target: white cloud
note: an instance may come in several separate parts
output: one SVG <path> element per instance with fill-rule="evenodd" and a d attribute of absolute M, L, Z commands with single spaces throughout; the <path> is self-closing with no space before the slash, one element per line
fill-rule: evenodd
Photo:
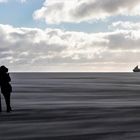
<path fill-rule="evenodd" d="M 112 24 L 109 28 L 115 30 L 113 29 L 120 30 L 136 30 L 140 29 L 140 22 L 136 22 L 124 21 L 126 22 L 122 21 L 118 21 L 113 23 Z"/>
<path fill-rule="evenodd" d="M 101 69 L 102 71 L 109 70 L 116 70 L 115 65 L 120 66 L 124 70 L 126 65 L 134 65 L 139 62 L 140 58 L 140 50 L 139 46 L 140 42 L 140 30 L 119 30 L 110 32 L 102 33 L 94 33 L 90 34 L 81 32 L 74 32 L 66 31 L 58 29 L 46 29 L 45 31 L 37 28 L 16 28 L 9 25 L 0 25 L 0 43 L 1 41 L 0 48 L 0 63 L 9 66 L 13 70 L 35 70 L 40 71 L 42 66 L 42 70 L 49 70 L 54 71 L 75 69 L 76 70 L 84 70 L 88 71 L 87 68 L 89 68 L 89 71 L 95 70 L 101 66 L 105 67 Z"/>
<path fill-rule="evenodd" d="M 140 0 L 46 0 L 42 8 L 35 11 L 33 15 L 34 19 L 40 20 L 38 19 L 45 19 L 46 22 L 52 24 L 58 24 L 62 22 L 71 22 L 78 23 L 83 21 L 87 21 L 94 20 L 103 19 L 110 16 L 119 15 L 140 15 Z"/>

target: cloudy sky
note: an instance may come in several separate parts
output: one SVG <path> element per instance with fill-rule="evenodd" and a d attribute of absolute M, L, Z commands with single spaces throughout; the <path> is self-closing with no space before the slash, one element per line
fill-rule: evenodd
<path fill-rule="evenodd" d="M 140 0 L 0 0 L 0 64 L 9 67 L 10 71 L 55 71 L 90 72 L 123 72 L 131 71 L 133 67 L 140 64 Z"/>

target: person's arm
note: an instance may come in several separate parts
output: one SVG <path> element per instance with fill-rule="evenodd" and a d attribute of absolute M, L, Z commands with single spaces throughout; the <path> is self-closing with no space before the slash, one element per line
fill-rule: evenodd
<path fill-rule="evenodd" d="M 9 73 L 7 73 L 7 81 L 10 82 L 11 82 L 11 79 Z"/>

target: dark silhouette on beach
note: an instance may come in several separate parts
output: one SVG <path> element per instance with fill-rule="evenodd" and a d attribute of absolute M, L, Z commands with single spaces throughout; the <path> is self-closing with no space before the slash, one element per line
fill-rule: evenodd
<path fill-rule="evenodd" d="M 3 95 L 6 103 L 7 111 L 8 112 L 12 111 L 12 109 L 10 103 L 10 98 L 12 90 L 11 84 L 10 83 L 11 79 L 8 72 L 8 68 L 4 67 L 6 66 L 1 66 L 0 69 L 0 80 L 1 92 Z M 1 102 L 0 104 L 0 111 L 2 111 Z"/>

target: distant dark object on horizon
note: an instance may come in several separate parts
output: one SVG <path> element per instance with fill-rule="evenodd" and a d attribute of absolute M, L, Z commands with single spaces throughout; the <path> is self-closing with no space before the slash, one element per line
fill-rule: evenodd
<path fill-rule="evenodd" d="M 133 72 L 140 72 L 140 70 L 137 65 L 133 70 Z"/>

